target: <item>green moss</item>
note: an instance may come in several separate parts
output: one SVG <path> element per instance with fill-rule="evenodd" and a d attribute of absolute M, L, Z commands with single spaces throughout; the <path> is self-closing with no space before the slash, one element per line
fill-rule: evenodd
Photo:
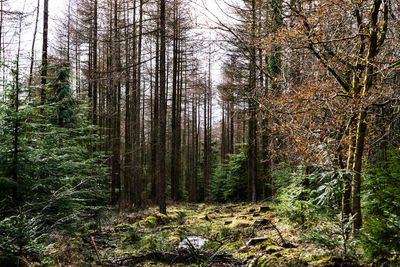
<path fill-rule="evenodd" d="M 324 265 L 333 263 L 331 261 L 331 256 L 325 256 L 323 257 L 322 257 L 319 259 L 315 261 L 313 261 L 313 264 L 318 265 Z"/>
<path fill-rule="evenodd" d="M 130 227 L 131 227 L 131 225 L 127 223 L 123 223 L 125 222 L 121 223 L 114 227 L 115 228 Z"/>
<path fill-rule="evenodd" d="M 243 241 L 238 241 L 236 242 L 229 242 L 225 247 L 227 251 L 231 253 L 234 252 L 238 251 L 239 249 L 245 245 L 245 242 Z"/>
<path fill-rule="evenodd" d="M 128 231 L 134 228 L 133 225 L 132 225 L 125 223 L 121 223 L 116 226 L 110 229 L 114 232 L 121 232 Z"/>
<path fill-rule="evenodd" d="M 300 244 L 310 250 L 310 254 L 305 254 L 299 249 L 285 249 L 279 246 L 275 240 L 279 240 L 276 231 L 270 228 L 256 228 L 252 226 L 255 219 L 251 216 L 245 216 L 251 208 L 258 210 L 253 204 L 237 205 L 233 207 L 232 204 L 220 205 L 201 204 L 197 205 L 180 206 L 170 207 L 167 215 L 157 213 L 156 209 L 147 210 L 145 214 L 131 214 L 132 218 L 139 218 L 131 224 L 127 223 L 129 217 L 121 218 L 118 214 L 109 220 L 123 222 L 117 225 L 106 227 L 101 231 L 92 231 L 82 234 L 80 238 L 73 237 L 71 242 L 64 242 L 72 245 L 76 248 L 73 253 L 78 253 L 72 262 L 77 265 L 80 259 L 89 262 L 93 261 L 93 253 L 91 245 L 86 241 L 82 242 L 92 235 L 103 240 L 98 242 L 98 249 L 103 259 L 115 259 L 131 255 L 143 255 L 154 251 L 167 252 L 175 251 L 181 240 L 188 236 L 200 236 L 210 240 L 202 249 L 203 251 L 226 253 L 232 254 L 236 259 L 251 259 L 262 252 L 266 256 L 259 259 L 258 266 L 296 266 L 296 262 L 329 262 L 329 260 L 323 260 L 319 257 L 311 257 L 310 255 L 322 254 L 321 250 L 313 250 L 308 243 Z M 297 243 L 295 233 L 289 225 L 284 225 L 281 221 L 275 223 L 277 227 L 285 237 L 291 239 L 288 241 Z M 246 247 L 246 242 L 253 238 L 263 236 L 271 237 L 266 241 L 251 247 Z M 198 264 L 192 266 L 200 266 L 204 260 L 199 260 Z M 149 262 L 140 264 L 140 266 L 149 266 Z M 225 225 L 226 220 L 232 221 L 232 223 Z M 204 220 L 206 214 L 210 220 Z M 273 217 L 264 217 L 272 221 Z M 58 246 L 59 250 L 64 246 Z M 68 259 L 72 257 L 64 257 Z"/>
<path fill-rule="evenodd" d="M 151 216 L 148 216 L 143 222 L 145 226 L 153 228 L 160 226 L 166 225 L 170 223 L 181 224 L 179 225 L 184 224 L 184 219 L 186 215 L 184 212 L 177 212 L 173 213 L 170 213 L 167 215 L 159 213 L 155 215 Z"/>
<path fill-rule="evenodd" d="M 141 236 L 135 231 L 131 231 L 124 235 L 123 239 L 122 237 L 122 242 L 124 243 L 133 244 L 141 240 Z"/>
<path fill-rule="evenodd" d="M 93 230 L 89 231 L 85 233 L 84 233 L 81 235 L 85 237 L 89 236 L 94 235 L 98 233 L 98 230 Z"/>
<path fill-rule="evenodd" d="M 279 251 L 283 250 L 283 248 L 279 246 L 275 245 L 268 245 L 264 250 L 266 253 L 271 254 L 272 254 Z"/>
<path fill-rule="evenodd" d="M 219 226 L 218 233 L 219 237 L 223 239 L 229 237 L 235 236 L 237 233 L 237 231 L 234 231 L 234 229 L 230 227 L 225 226 L 221 226 L 220 228 Z"/>
<path fill-rule="evenodd" d="M 341 264 L 343 261 L 343 259 L 339 257 L 335 256 L 322 256 L 319 260 L 311 262 L 315 265 L 320 266 L 328 266 L 332 265 L 336 266 L 336 264 Z"/>
<path fill-rule="evenodd" d="M 276 266 L 288 266 L 286 265 L 281 265 L 279 257 L 276 256 L 278 255 L 268 255 L 270 256 L 265 256 L 261 257 L 258 261 L 258 265 L 257 266 L 265 267 Z"/>
<path fill-rule="evenodd" d="M 160 251 L 167 251 L 172 248 L 177 245 L 173 243 L 178 239 L 170 239 L 171 235 L 171 231 L 162 231 L 164 232 L 159 232 L 145 235 L 136 245 L 139 251 L 143 252 Z"/>
<path fill-rule="evenodd" d="M 181 237 L 178 235 L 176 235 L 172 234 L 171 236 L 170 234 L 168 241 L 173 244 L 179 244 L 180 240 L 181 242 Z"/>
<path fill-rule="evenodd" d="M 168 217 L 165 215 L 161 214 L 161 215 L 158 214 L 153 216 L 148 216 L 144 221 L 145 225 L 152 228 L 159 226 L 164 225 L 166 224 L 168 220 L 167 221 Z"/>

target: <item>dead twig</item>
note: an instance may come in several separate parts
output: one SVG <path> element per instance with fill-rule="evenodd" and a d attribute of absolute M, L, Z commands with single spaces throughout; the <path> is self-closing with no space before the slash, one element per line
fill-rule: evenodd
<path fill-rule="evenodd" d="M 270 224 L 273 229 L 275 229 L 279 236 L 282 242 L 282 246 L 283 245 L 287 243 L 285 239 L 283 237 L 280 231 L 275 224 L 271 222 Z"/>
<path fill-rule="evenodd" d="M 259 258 L 263 256 L 263 253 L 259 253 L 261 254 L 256 255 L 252 260 L 249 265 L 249 267 L 253 267 L 257 266 L 257 262 Z"/>
<path fill-rule="evenodd" d="M 97 256 L 99 262 L 102 267 L 103 265 L 103 264 L 99 253 L 97 247 L 93 236 L 90 237 L 91 243 L 92 245 L 95 250 L 95 252 Z"/>

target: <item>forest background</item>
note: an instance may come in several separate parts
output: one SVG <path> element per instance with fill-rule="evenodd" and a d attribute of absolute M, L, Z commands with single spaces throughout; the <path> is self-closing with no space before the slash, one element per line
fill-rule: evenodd
<path fill-rule="evenodd" d="M 298 1 L 294 0 L 247 0 L 208 2 L 134 0 L 69 0 L 57 10 L 51 0 L 32 2 L 0 0 L 0 56 L 1 60 L 0 145 L 0 256 L 41 262 L 49 242 L 48 235 L 55 232 L 76 233 L 82 224 L 95 229 L 109 208 L 117 212 L 136 212 L 157 204 L 160 213 L 167 214 L 167 203 L 192 202 L 246 202 L 271 201 L 280 217 L 315 233 L 310 239 L 328 248 L 343 247 L 340 256 L 368 262 L 397 262 L 399 253 L 400 202 L 399 97 L 399 26 L 400 4 L 393 0 Z"/>

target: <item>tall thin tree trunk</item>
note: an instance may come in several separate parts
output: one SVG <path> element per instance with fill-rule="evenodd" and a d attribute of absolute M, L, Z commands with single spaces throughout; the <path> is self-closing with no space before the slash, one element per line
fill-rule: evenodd
<path fill-rule="evenodd" d="M 203 135 L 204 133 L 203 142 L 203 174 L 204 186 L 203 190 L 204 200 L 208 200 L 209 181 L 208 168 L 208 158 L 209 154 L 208 149 L 208 122 L 207 113 L 208 115 L 207 109 L 208 105 L 207 101 L 208 99 L 207 94 L 208 88 L 206 87 L 204 88 L 203 99 Z"/>
<path fill-rule="evenodd" d="M 342 219 L 345 221 L 351 217 L 351 183 L 351 175 L 349 174 L 345 174 L 344 177 L 343 191 L 342 200 Z M 355 127 L 351 125 L 349 128 L 350 143 L 349 147 L 346 170 L 349 171 L 353 169 L 354 161 L 354 154 L 356 143 L 356 138 Z"/>
<path fill-rule="evenodd" d="M 229 118 L 229 145 L 228 143 L 229 148 L 230 149 L 228 149 L 231 154 L 235 153 L 234 140 L 235 133 L 234 129 L 235 117 L 234 106 L 231 100 L 228 102 Z"/>
<path fill-rule="evenodd" d="M 97 55 L 98 43 L 98 10 L 97 12 L 98 6 L 98 0 L 94 0 L 94 6 L 93 27 L 93 59 L 92 57 L 93 63 L 93 90 L 92 111 L 92 121 L 93 125 L 97 125 L 98 123 L 98 110 L 97 112 L 98 106 L 97 108 L 98 100 L 98 64 L 97 60 L 98 54 Z"/>
<path fill-rule="evenodd" d="M 358 120 L 357 125 L 356 140 L 356 144 L 354 154 L 353 176 L 352 191 L 352 211 L 354 216 L 353 227 L 355 230 L 359 230 L 362 225 L 361 202 L 361 182 L 362 160 L 367 126 L 365 122 L 366 115 L 367 115 L 366 111 L 361 111 Z"/>
<path fill-rule="evenodd" d="M 158 186 L 158 159 L 157 152 L 158 148 L 159 132 L 159 51 L 159 31 L 157 31 L 156 36 L 156 59 L 154 87 L 155 87 L 154 92 L 154 98 L 153 119 L 152 117 L 153 125 L 152 138 L 151 147 L 152 163 L 151 198 L 154 204 L 156 203 L 158 196 L 157 190 Z M 157 23 L 157 29 L 159 24 Z"/>
<path fill-rule="evenodd" d="M 222 102 L 222 114 L 221 131 L 221 161 L 223 161 L 225 160 L 226 152 L 225 148 L 226 138 L 226 132 L 225 134 L 226 129 L 226 125 L 225 114 L 226 110 L 225 107 L 226 105 L 224 99 Z"/>
<path fill-rule="evenodd" d="M 41 104 L 45 103 L 46 94 L 45 89 L 46 91 L 45 85 L 47 84 L 47 80 L 48 58 L 48 29 L 49 7 L 49 0 L 44 0 L 43 15 L 43 34 L 42 53 L 42 57 L 41 78 L 41 82 L 42 86 L 41 91 Z"/>
<path fill-rule="evenodd" d="M 159 155 L 158 159 L 159 181 L 159 197 L 158 195 L 160 212 L 166 214 L 166 197 L 165 193 L 166 185 L 165 159 L 166 151 L 166 111 L 167 107 L 166 98 L 166 0 L 160 0 L 160 37 L 161 41 L 160 46 L 160 92 L 159 96 L 160 100 L 159 132 Z"/>
<path fill-rule="evenodd" d="M 68 65 L 70 61 L 70 49 L 71 31 L 71 0 L 69 0 L 68 3 L 68 7 L 67 24 L 67 53 L 66 51 L 67 56 L 66 58 L 67 60 Z"/>
<path fill-rule="evenodd" d="M 121 133 L 120 123 L 121 113 L 120 107 L 121 93 L 120 75 L 121 71 L 120 46 L 119 38 L 118 17 L 118 0 L 114 0 L 114 14 L 113 23 L 114 21 L 113 30 L 114 32 L 113 49 L 111 49 L 115 55 L 112 61 L 113 75 L 113 80 L 112 84 L 113 88 L 112 97 L 113 113 L 111 114 L 112 120 L 112 149 L 113 153 L 112 160 L 112 178 L 114 186 L 114 194 L 112 202 L 113 205 L 119 204 L 121 192 L 121 181 L 120 177 L 121 173 L 120 153 L 121 139 L 120 141 Z"/>
<path fill-rule="evenodd" d="M 191 142 L 192 140 L 191 149 L 191 170 L 192 170 L 190 182 L 190 188 L 189 201 L 193 202 L 197 202 L 198 200 L 197 182 L 198 168 L 198 164 L 197 166 L 198 160 L 197 156 L 198 154 L 198 141 L 197 118 L 197 97 L 194 92 L 192 96 L 192 131 Z M 195 88 L 194 86 L 193 84 L 193 88 Z"/>
<path fill-rule="evenodd" d="M 33 69 L 35 57 L 35 47 L 37 31 L 39 18 L 40 4 L 40 0 L 38 0 L 36 10 L 36 15 L 35 24 L 32 42 L 31 51 L 30 67 L 29 74 L 28 82 L 28 86 L 29 88 L 32 84 L 33 74 Z M 0 35 L 0 41 L 1 39 L 1 33 Z M 1 3 L 2 6 L 3 2 L 3 0 Z M 0 48 L 1 50 L 1 46 Z"/>
<path fill-rule="evenodd" d="M 15 183 L 19 182 L 19 143 L 19 125 L 20 127 L 19 118 L 19 108 L 20 82 L 19 78 L 20 62 L 21 38 L 22 28 L 22 22 L 24 16 L 20 15 L 19 27 L 18 40 L 17 55 L 16 62 L 15 77 L 14 76 L 15 82 L 13 86 L 15 89 L 14 110 L 15 114 L 14 131 L 13 154 L 13 179 Z M 19 195 L 15 187 L 14 192 L 14 199 L 18 201 L 19 199 Z"/>
<path fill-rule="evenodd" d="M 210 119 L 211 113 L 210 115 L 211 87 L 211 46 L 209 47 L 208 70 L 208 83 L 205 88 L 204 101 L 204 198 L 206 201 L 209 200 L 210 181 L 211 171 L 211 161 L 210 157 L 211 151 L 210 144 L 211 146 L 210 138 L 211 126 Z"/>
<path fill-rule="evenodd" d="M 257 118 L 256 120 L 257 106 L 254 97 L 255 97 L 256 83 L 256 48 L 253 43 L 251 48 L 250 63 L 250 71 L 249 94 L 249 115 L 248 144 L 248 188 L 249 192 L 248 196 L 249 200 L 255 202 L 257 199 L 257 134 L 256 136 L 257 128 Z M 255 41 L 255 25 L 256 15 L 255 4 L 255 0 L 252 0 L 252 23 L 251 30 L 252 40 Z"/>
<path fill-rule="evenodd" d="M 125 93 L 125 144 L 124 167 L 124 202 L 125 208 L 130 209 L 131 207 L 132 200 L 130 199 L 132 194 L 131 190 L 131 186 L 132 164 L 132 136 L 131 115 L 131 73 L 130 69 L 129 64 L 131 64 L 130 55 L 131 57 L 128 29 L 127 25 L 131 24 L 130 23 L 128 11 L 126 11 L 125 18 L 125 56 L 126 66 Z M 129 2 L 126 2 L 127 10 L 129 10 Z"/>
<path fill-rule="evenodd" d="M 135 196 L 135 205 L 137 208 L 141 208 L 143 204 L 142 197 L 142 176 L 143 172 L 141 164 L 141 155 L 140 151 L 141 147 L 141 115 L 140 117 L 141 111 L 141 64 L 142 42 L 143 13 L 143 0 L 139 0 L 139 28 L 137 50 L 137 68 L 134 68 L 137 70 L 136 79 L 135 93 L 134 112 L 135 112 L 134 129 L 136 132 L 134 135 L 134 143 L 133 141 L 135 151 L 134 156 L 134 174 Z"/>
<path fill-rule="evenodd" d="M 179 167 L 178 157 L 181 157 L 178 153 L 178 127 L 181 127 L 178 123 L 178 85 L 179 87 L 178 80 L 179 71 L 178 62 L 179 55 L 178 48 L 178 39 L 179 35 L 178 28 L 178 9 L 176 0 L 174 0 L 173 15 L 174 22 L 173 25 L 173 74 L 172 97 L 172 103 L 171 126 L 171 130 L 172 134 L 171 141 L 171 163 L 170 161 L 171 169 L 171 196 L 174 201 L 179 200 L 179 179 L 180 181 L 179 172 L 180 165 Z"/>

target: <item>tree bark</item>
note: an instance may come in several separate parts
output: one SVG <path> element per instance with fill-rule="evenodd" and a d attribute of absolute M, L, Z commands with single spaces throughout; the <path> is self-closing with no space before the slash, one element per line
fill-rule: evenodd
<path fill-rule="evenodd" d="M 119 204 L 121 192 L 121 178 L 120 180 L 121 170 L 120 155 L 121 139 L 120 141 L 121 133 L 120 121 L 121 115 L 120 103 L 121 97 L 121 85 L 120 81 L 119 76 L 121 72 L 120 45 L 119 39 L 118 16 L 118 0 L 114 0 L 114 19 L 113 17 L 114 26 L 113 24 L 114 39 L 112 43 L 113 47 L 111 50 L 115 56 L 112 61 L 113 73 L 113 80 L 112 84 L 113 88 L 112 96 L 113 113 L 111 114 L 112 118 L 112 162 L 112 179 L 114 187 L 113 189 L 112 204 L 114 205 Z"/>
<path fill-rule="evenodd" d="M 248 197 L 249 201 L 255 202 L 257 199 L 257 120 L 256 116 L 257 112 L 257 106 L 253 97 L 255 97 L 256 83 L 256 48 L 254 44 L 251 44 L 250 55 L 250 74 L 248 104 L 249 114 L 248 143 Z M 251 31 L 252 41 L 256 40 L 255 39 L 255 27 L 256 13 L 255 0 L 252 0 L 252 22 Z"/>
<path fill-rule="evenodd" d="M 143 204 L 142 195 L 142 174 L 143 172 L 141 164 L 142 159 L 141 156 L 141 118 L 140 113 L 141 115 L 141 65 L 142 43 L 142 32 L 143 10 L 143 0 L 139 0 L 139 27 L 137 49 L 137 66 L 136 83 L 134 95 L 135 96 L 134 109 L 135 114 L 134 117 L 135 118 L 133 126 L 135 131 L 133 144 L 136 151 L 134 153 L 134 176 L 135 198 L 135 204 L 134 202 L 136 208 L 141 208 Z"/>
<path fill-rule="evenodd" d="M 33 70 L 35 55 L 35 48 L 37 31 L 39 18 L 40 4 L 40 0 L 38 0 L 36 9 L 37 9 L 36 15 L 35 24 L 32 42 L 31 51 L 30 68 L 29 72 L 28 87 L 32 85 L 33 74 Z M 0 41 L 1 39 L 1 33 L 0 35 Z M 0 49 L 2 49 L 1 47 L 0 45 Z M 3 2 L 2 0 L 2 2 L 1 5 Z"/>
<path fill-rule="evenodd" d="M 46 94 L 45 90 L 47 89 L 45 87 L 47 83 L 47 79 L 48 59 L 48 28 L 49 6 L 49 0 L 44 0 L 43 15 L 43 35 L 42 52 L 42 56 L 41 77 L 41 82 L 42 86 L 41 91 L 41 102 L 42 106 L 45 102 Z"/>
<path fill-rule="evenodd" d="M 98 0 L 94 0 L 94 5 L 93 26 L 93 59 L 92 57 L 93 63 L 93 90 L 92 111 L 92 121 L 93 125 L 97 125 L 98 123 L 98 114 L 97 109 L 98 109 L 97 105 L 98 101 L 98 61 L 97 62 L 98 55 L 97 51 L 98 47 L 98 10 L 97 12 L 98 4 Z"/>
<path fill-rule="evenodd" d="M 23 18 L 21 14 L 20 16 L 18 38 L 18 42 L 16 62 L 16 66 L 15 75 L 14 79 L 15 83 L 13 86 L 15 90 L 14 109 L 15 114 L 14 129 L 13 153 L 13 164 L 12 173 L 14 182 L 18 184 L 19 180 L 19 142 L 20 134 L 19 130 L 20 125 L 19 118 L 19 110 L 20 80 L 19 70 L 20 68 L 20 56 L 21 44 L 22 22 Z M 17 187 L 14 187 L 13 193 L 14 195 L 14 200 L 19 201 L 19 196 Z"/>
<path fill-rule="evenodd" d="M 157 202 L 158 194 L 157 190 L 158 186 L 158 159 L 157 152 L 158 148 L 159 132 L 159 64 L 159 52 L 160 54 L 159 47 L 159 31 L 157 30 L 156 35 L 156 60 L 154 86 L 154 92 L 153 115 L 152 122 L 153 128 L 152 132 L 151 151 L 152 165 L 151 176 L 151 198 L 154 204 Z M 157 29 L 159 25 L 159 22 L 157 22 Z"/>
<path fill-rule="evenodd" d="M 345 221 L 351 217 L 351 196 L 352 192 L 351 187 L 351 174 L 345 174 L 344 177 L 343 191 L 342 202 L 342 219 Z M 350 142 L 347 161 L 347 165 L 346 170 L 349 171 L 353 169 L 354 159 L 354 154 L 356 142 L 356 135 L 354 131 L 354 126 L 350 126 L 349 130 Z"/>
<path fill-rule="evenodd" d="M 366 111 L 361 111 L 358 120 L 357 124 L 356 143 L 354 154 L 354 164 L 353 168 L 354 176 L 353 174 L 352 193 L 352 212 L 354 216 L 353 227 L 354 230 L 359 230 L 362 225 L 361 202 L 361 182 L 362 160 L 367 126 L 365 122 L 366 115 Z"/>
<path fill-rule="evenodd" d="M 159 194 L 158 198 L 159 202 L 159 209 L 161 213 L 166 214 L 166 196 L 165 192 L 166 188 L 165 156 L 166 152 L 166 111 L 167 107 L 166 100 L 166 0 L 160 0 L 160 92 L 159 97 L 160 105 L 159 128 L 159 143 L 158 145 L 159 149 L 158 166 L 159 176 L 158 174 L 159 182 Z"/>
<path fill-rule="evenodd" d="M 177 2 L 178 1 L 174 0 L 173 15 L 174 22 L 173 23 L 173 74 L 172 97 L 172 103 L 171 126 L 171 130 L 172 134 L 171 141 L 171 163 L 170 161 L 171 169 L 171 194 L 172 200 L 177 201 L 179 200 L 180 164 L 178 158 L 180 157 L 179 150 L 178 145 L 179 147 L 179 131 L 178 127 L 181 127 L 178 123 L 179 119 L 178 118 L 179 114 L 178 113 L 179 77 L 179 65 L 178 61 L 179 57 L 178 44 L 179 33 L 178 10 Z"/>
<path fill-rule="evenodd" d="M 131 67 L 126 67 L 125 93 L 125 143 L 124 166 L 124 202 L 123 204 L 126 209 L 131 209 L 132 202 L 131 198 L 132 192 L 131 193 L 132 187 L 131 182 L 132 172 L 132 139 L 131 98 Z M 129 4 L 127 1 L 127 10 L 125 16 L 125 37 L 126 41 L 125 46 L 126 65 L 129 66 L 131 62 L 130 44 L 128 30 L 127 24 L 128 26 L 130 22 L 129 17 Z"/>

